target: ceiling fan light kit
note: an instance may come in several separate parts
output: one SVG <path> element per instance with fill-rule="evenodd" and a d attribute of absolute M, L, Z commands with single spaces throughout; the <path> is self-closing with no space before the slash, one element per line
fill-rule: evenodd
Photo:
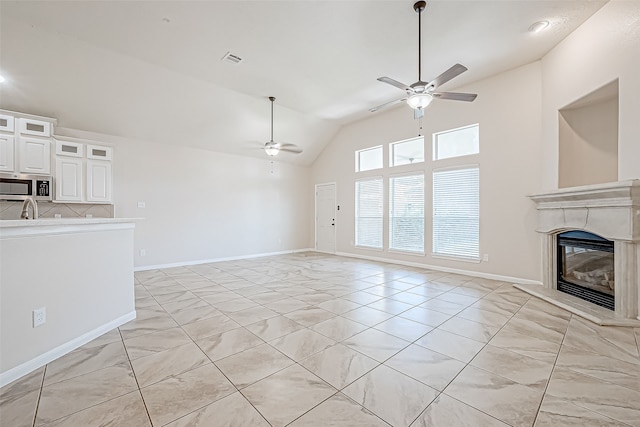
<path fill-rule="evenodd" d="M 389 84 L 406 92 L 406 96 L 402 98 L 380 105 L 369 110 L 370 112 L 374 112 L 392 105 L 405 101 L 414 110 L 426 108 L 434 98 L 473 102 L 477 96 L 476 94 L 445 92 L 435 92 L 438 87 L 464 72 L 468 69 L 460 64 L 456 64 L 430 82 L 423 82 L 421 79 L 421 14 L 426 8 L 426 1 L 418 1 L 413 6 L 414 10 L 418 13 L 418 81 L 410 85 L 405 84 L 388 77 L 381 77 L 376 80 Z"/>
<path fill-rule="evenodd" d="M 264 149 L 266 154 L 272 157 L 277 155 L 279 153 L 280 149 L 280 148 L 277 144 L 274 144 L 270 145 L 266 145 Z"/>
<path fill-rule="evenodd" d="M 427 107 L 431 102 L 433 98 L 430 94 L 426 93 L 415 93 L 407 98 L 406 102 L 411 108 L 416 109 L 421 109 Z"/>

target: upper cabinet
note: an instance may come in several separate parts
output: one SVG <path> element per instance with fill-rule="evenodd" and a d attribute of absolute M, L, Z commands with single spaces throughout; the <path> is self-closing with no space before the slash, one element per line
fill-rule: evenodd
<path fill-rule="evenodd" d="M 20 167 L 19 169 L 20 173 L 50 175 L 51 173 L 51 156 L 50 152 L 51 148 L 51 141 L 47 138 L 26 137 L 22 136 L 19 138 L 20 152 Z"/>
<path fill-rule="evenodd" d="M 10 135 L 0 134 L 0 171 L 5 172 L 13 172 L 15 169 L 15 157 L 14 153 L 15 149 L 14 136 Z"/>
<path fill-rule="evenodd" d="M 56 122 L 55 119 L 7 111 L 0 110 L 0 171 L 17 174 L 32 174 L 51 175 L 51 161 L 52 129 Z"/>
<path fill-rule="evenodd" d="M 55 177 L 56 201 L 69 202 L 112 203 L 112 170 L 113 148 L 105 145 L 99 145 L 92 141 L 56 136 L 55 145 L 56 163 Z"/>
<path fill-rule="evenodd" d="M 22 135 L 28 135 L 44 137 L 51 137 L 51 123 L 47 121 L 28 118 L 17 118 L 18 124 L 18 132 Z"/>
<path fill-rule="evenodd" d="M 14 128 L 15 119 L 14 116 L 6 114 L 0 114 L 0 131 L 14 133 L 15 126 Z"/>
<path fill-rule="evenodd" d="M 54 175 L 55 202 L 100 203 L 113 203 L 112 189 L 113 175 L 112 171 L 113 147 L 103 143 L 81 139 L 54 135 L 55 119 L 4 110 L 0 110 L 0 172 L 20 174 Z"/>

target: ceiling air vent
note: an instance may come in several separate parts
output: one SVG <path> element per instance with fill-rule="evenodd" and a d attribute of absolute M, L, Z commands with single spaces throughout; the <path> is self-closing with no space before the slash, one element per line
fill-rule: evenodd
<path fill-rule="evenodd" d="M 242 58 L 230 52 L 228 52 L 223 56 L 222 61 L 227 62 L 234 64 L 239 64 L 242 60 Z"/>

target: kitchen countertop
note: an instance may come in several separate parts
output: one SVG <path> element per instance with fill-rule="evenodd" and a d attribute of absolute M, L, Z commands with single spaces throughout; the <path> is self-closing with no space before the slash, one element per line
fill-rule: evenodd
<path fill-rule="evenodd" d="M 0 220 L 0 228 L 20 227 L 41 226 L 75 225 L 98 224 L 128 223 L 142 220 L 142 218 L 85 218 L 81 217 L 79 218 L 48 218 L 31 220 L 33 219 L 25 220 L 26 219 L 9 220 Z"/>
<path fill-rule="evenodd" d="M 143 218 L 45 218 L 47 219 L 27 220 L 0 220 L 0 239 L 24 237 L 42 235 L 62 234 L 104 231 L 127 228 L 135 228 L 135 222 L 143 220 Z"/>

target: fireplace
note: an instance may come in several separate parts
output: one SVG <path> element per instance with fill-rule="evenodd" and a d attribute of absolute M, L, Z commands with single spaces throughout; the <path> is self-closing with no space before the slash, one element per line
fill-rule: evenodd
<path fill-rule="evenodd" d="M 594 234 L 582 231 L 570 231 L 557 235 L 557 290 L 580 298 L 611 310 L 615 310 L 614 244 L 615 243 Z"/>
<path fill-rule="evenodd" d="M 537 230 L 542 238 L 542 288 L 535 285 L 520 288 L 601 324 L 638 325 L 640 301 L 640 179 L 559 189 L 546 193 L 529 196 L 535 202 L 538 216 Z"/>

